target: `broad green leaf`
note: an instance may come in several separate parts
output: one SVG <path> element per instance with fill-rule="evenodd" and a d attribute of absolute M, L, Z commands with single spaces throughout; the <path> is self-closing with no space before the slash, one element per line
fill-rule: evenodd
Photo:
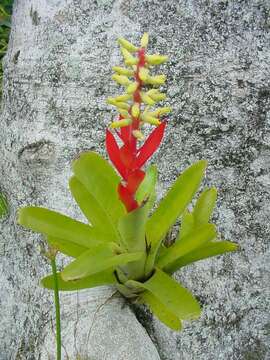
<path fill-rule="evenodd" d="M 227 241 L 222 241 L 218 242 L 213 242 L 207 243 L 203 246 L 181 257 L 172 263 L 166 266 L 164 270 L 168 273 L 172 273 L 176 271 L 180 268 L 200 260 L 208 258 L 229 252 L 235 251 L 238 249 L 238 245 L 234 243 Z"/>
<path fill-rule="evenodd" d="M 148 273 L 153 267 L 157 251 L 166 234 L 176 220 L 184 211 L 198 189 L 203 178 L 207 162 L 203 160 L 201 160 L 191 166 L 182 173 L 161 201 L 158 207 L 151 216 L 146 225 L 146 232 L 147 240 L 151 245 L 151 252 L 148 259 L 147 267 L 146 268 Z"/>
<path fill-rule="evenodd" d="M 125 245 L 129 252 L 137 252 L 139 251 L 144 253 L 144 255 L 138 262 L 134 262 L 127 264 L 126 269 L 130 277 L 135 278 L 139 278 L 144 276 L 144 268 L 146 257 L 145 226 L 149 210 L 149 201 L 142 206 L 129 213 L 122 217 L 119 221 L 118 228 Z"/>
<path fill-rule="evenodd" d="M 165 267 L 177 260 L 177 259 L 200 247 L 205 243 L 214 239 L 217 235 L 214 224 L 207 224 L 199 227 L 195 229 L 187 235 L 182 239 L 174 244 L 165 251 L 163 252 L 162 256 L 158 259 L 157 263 L 158 267 L 167 269 Z"/>
<path fill-rule="evenodd" d="M 54 211 L 49 210 L 41 207 L 26 207 L 19 210 L 19 215 L 18 222 L 23 226 L 37 232 L 56 238 L 64 239 L 66 240 L 85 247 L 90 247 L 101 242 L 108 241 L 108 236 L 110 239 L 110 235 L 103 233 L 99 230 L 91 227 L 90 226 Z"/>
<path fill-rule="evenodd" d="M 80 279 L 105 270 L 110 268 L 114 268 L 119 265 L 123 265 L 133 261 L 137 261 L 143 256 L 143 252 L 132 253 L 128 253 L 116 254 L 112 244 L 105 244 L 97 246 L 96 248 L 90 249 L 64 268 L 62 272 L 62 278 L 66 281 Z"/>
<path fill-rule="evenodd" d="M 184 288 L 172 278 L 156 267 L 154 275 L 150 279 L 143 283 L 131 280 L 127 282 L 127 287 L 128 285 L 140 287 L 145 289 L 152 293 L 164 306 L 176 316 L 181 319 L 186 320 L 190 319 L 194 319 L 200 316 L 200 307 L 198 302 L 188 290 Z"/>
<path fill-rule="evenodd" d="M 70 256 L 76 258 L 89 249 L 90 248 L 80 245 L 79 245 L 73 242 L 49 236 L 47 238 L 47 242 L 54 248 L 58 250 L 62 253 L 68 256 Z"/>
<path fill-rule="evenodd" d="M 214 209 L 217 197 L 217 192 L 216 188 L 210 188 L 205 190 L 204 190 L 199 197 L 195 205 L 193 212 L 194 220 L 196 225 L 200 225 L 208 223 L 212 214 L 213 210 Z"/>
<path fill-rule="evenodd" d="M 182 326 L 180 319 L 176 316 L 162 303 L 150 292 L 146 290 L 147 291 L 144 291 L 140 297 L 140 302 L 141 302 L 149 306 L 149 307 L 156 317 L 167 326 L 173 330 L 177 331 L 181 330 Z"/>
<path fill-rule="evenodd" d="M 147 237 L 152 245 L 160 244 L 160 243 L 168 231 L 185 209 L 186 207 L 192 199 L 202 180 L 207 163 L 205 160 L 201 160 L 191 166 L 182 173 L 161 201 L 158 207 L 148 221 L 147 226 Z"/>
<path fill-rule="evenodd" d="M 113 284 L 117 283 L 117 282 L 112 270 L 107 270 L 102 272 L 86 277 L 82 279 L 71 281 L 65 281 L 62 279 L 61 272 L 57 273 L 58 284 L 59 290 L 64 291 L 71 291 L 78 290 L 95 287 L 109 284 Z M 53 275 L 49 275 L 41 279 L 41 285 L 48 289 L 54 289 Z"/>
<path fill-rule="evenodd" d="M 157 179 L 157 170 L 156 166 L 152 165 L 147 170 L 144 178 L 137 190 L 135 196 L 135 200 L 140 204 L 148 198 L 154 192 L 155 186 Z"/>
<path fill-rule="evenodd" d="M 119 231 L 129 251 L 145 251 L 145 226 L 149 210 L 149 206 L 148 201 L 147 203 L 131 212 L 128 213 L 121 218 L 120 218 L 118 226 Z"/>
<path fill-rule="evenodd" d="M 120 178 L 106 160 L 96 153 L 92 152 L 85 152 L 87 153 L 82 153 L 78 159 L 73 162 L 73 170 L 76 177 L 85 187 L 96 200 L 114 224 L 117 224 L 119 218 L 126 213 L 124 206 L 119 199 L 117 190 L 120 180 Z"/>
<path fill-rule="evenodd" d="M 194 227 L 194 222 L 195 224 L 193 213 L 192 213 L 187 210 L 186 210 L 182 216 L 181 225 L 180 231 L 178 237 L 176 241 L 178 241 L 190 233 Z"/>
<path fill-rule="evenodd" d="M 107 233 L 111 234 L 110 241 L 117 241 L 117 235 L 115 230 L 115 226 L 114 226 L 106 213 L 95 198 L 89 192 L 81 182 L 74 176 L 72 176 L 69 182 L 70 189 L 73 196 L 82 211 L 91 224 L 95 227 L 106 229 Z"/>

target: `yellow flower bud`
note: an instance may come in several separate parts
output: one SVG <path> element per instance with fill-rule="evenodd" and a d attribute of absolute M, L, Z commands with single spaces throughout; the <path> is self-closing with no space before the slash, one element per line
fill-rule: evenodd
<path fill-rule="evenodd" d="M 130 105 L 124 102 L 116 102 L 115 106 L 120 109 L 129 110 L 130 106 Z"/>
<path fill-rule="evenodd" d="M 125 63 L 127 66 L 131 66 L 139 64 L 138 63 L 139 59 L 134 57 L 130 57 L 130 58 L 125 59 Z"/>
<path fill-rule="evenodd" d="M 148 79 L 149 75 L 149 70 L 143 67 L 142 66 L 139 70 L 139 76 L 140 80 L 144 81 L 144 82 Z"/>
<path fill-rule="evenodd" d="M 146 48 L 148 44 L 149 38 L 149 37 L 148 33 L 144 33 L 141 39 L 141 46 L 142 48 Z"/>
<path fill-rule="evenodd" d="M 158 65 L 163 63 L 167 61 L 168 60 L 168 56 L 165 56 L 156 54 L 154 55 L 146 55 L 146 60 L 148 64 L 153 65 Z"/>
<path fill-rule="evenodd" d="M 138 87 L 138 83 L 136 82 L 131 83 L 129 86 L 128 86 L 126 90 L 127 94 L 132 94 L 136 91 Z"/>
<path fill-rule="evenodd" d="M 123 38 L 119 38 L 118 41 L 119 44 L 124 48 L 131 52 L 135 52 L 138 51 L 138 48 L 131 43 L 127 40 Z"/>
<path fill-rule="evenodd" d="M 113 66 L 112 69 L 120 75 L 133 76 L 134 74 L 134 72 L 132 70 L 124 68 L 117 66 Z"/>
<path fill-rule="evenodd" d="M 145 112 L 141 115 L 143 121 L 152 125 L 153 125 L 157 126 L 161 124 L 160 120 L 158 118 L 151 116 L 151 113 Z"/>
<path fill-rule="evenodd" d="M 166 80 L 166 76 L 164 75 L 158 75 L 156 76 L 149 77 L 151 76 L 149 76 L 146 81 L 146 83 L 154 85 L 160 85 L 164 84 L 164 83 Z"/>
<path fill-rule="evenodd" d="M 131 53 L 126 49 L 123 47 L 120 48 L 123 58 L 125 59 L 131 57 L 132 57 Z"/>
<path fill-rule="evenodd" d="M 140 95 L 143 102 L 148 105 L 154 105 L 155 103 L 155 102 L 151 97 L 146 94 L 148 93 L 140 92 Z"/>
<path fill-rule="evenodd" d="M 143 134 L 140 130 L 133 130 L 132 133 L 134 137 L 141 141 L 144 140 L 145 136 Z"/>
<path fill-rule="evenodd" d="M 132 56 L 128 50 L 122 47 L 121 48 L 121 52 L 122 54 L 126 65 L 131 66 L 135 65 L 137 64 L 139 59 L 135 57 Z"/>
<path fill-rule="evenodd" d="M 132 82 L 128 79 L 129 78 L 123 75 L 120 75 L 114 74 L 112 77 L 112 79 L 121 85 L 126 86 L 127 86 Z"/>
<path fill-rule="evenodd" d="M 111 128 L 119 128 L 130 125 L 132 121 L 131 119 L 123 119 L 119 121 L 112 122 L 110 125 Z"/>
<path fill-rule="evenodd" d="M 166 99 L 166 95 L 160 92 L 156 89 L 152 89 L 150 90 L 146 93 L 146 94 L 150 96 L 153 100 L 157 101 L 161 101 Z"/>
<path fill-rule="evenodd" d="M 119 102 L 123 101 L 125 102 L 131 99 L 132 97 L 132 95 L 126 94 L 122 94 L 124 95 L 120 95 L 116 97 L 115 98 L 116 101 L 121 101 Z"/>
<path fill-rule="evenodd" d="M 171 107 L 163 107 L 159 108 L 153 112 L 151 112 L 151 115 L 154 116 L 161 116 L 168 113 L 172 111 Z"/>
<path fill-rule="evenodd" d="M 138 103 L 135 103 L 132 107 L 131 112 L 132 116 L 136 118 L 138 118 L 138 117 L 140 113 L 140 108 Z"/>
<path fill-rule="evenodd" d="M 129 112 L 126 110 L 119 108 L 118 110 L 121 115 L 126 118 L 129 118 L 130 116 Z"/>
<path fill-rule="evenodd" d="M 108 98 L 107 101 L 108 104 L 115 106 L 118 108 L 122 109 L 129 110 L 130 106 L 128 103 L 117 101 L 116 98 Z"/>
<path fill-rule="evenodd" d="M 116 101 L 115 98 L 111 97 L 107 98 L 107 103 L 113 105 L 114 105 Z"/>

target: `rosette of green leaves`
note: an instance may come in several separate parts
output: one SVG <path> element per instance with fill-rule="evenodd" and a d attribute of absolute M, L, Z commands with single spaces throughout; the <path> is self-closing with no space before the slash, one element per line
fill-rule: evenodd
<path fill-rule="evenodd" d="M 155 186 L 157 178 L 157 169 L 152 165 L 148 170 L 136 193 L 136 199 L 140 205 L 136 210 L 127 213 L 116 191 L 120 178 L 106 160 L 94 152 L 85 152 L 73 164 L 73 175 L 70 180 L 70 191 L 88 221 L 88 225 L 54 211 L 38 207 L 26 207 L 19 210 L 19 223 L 29 229 L 44 234 L 50 246 L 74 259 L 57 275 L 59 288 L 63 291 L 77 290 L 109 284 L 114 284 L 124 296 L 134 301 L 147 304 L 159 319 L 172 329 L 177 330 L 181 329 L 181 320 L 197 318 L 200 314 L 200 307 L 198 302 L 190 292 L 173 279 L 171 275 L 180 268 L 197 261 L 237 249 L 236 244 L 226 241 L 217 241 L 218 236 L 214 225 L 209 222 L 216 200 L 216 192 L 214 188 L 206 189 L 201 193 L 192 211 L 188 211 L 187 208 L 198 190 L 204 176 L 206 161 L 198 161 L 183 172 L 178 178 L 154 211 L 150 212 L 155 200 Z M 175 242 L 169 247 L 164 246 L 164 238 L 178 219 L 181 219 L 181 226 Z M 52 274 L 40 280 L 44 288 L 53 289 L 54 285 Z"/>

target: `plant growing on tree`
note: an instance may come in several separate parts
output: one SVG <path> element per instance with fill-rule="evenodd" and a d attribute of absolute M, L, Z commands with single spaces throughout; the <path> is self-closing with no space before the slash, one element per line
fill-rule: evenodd
<path fill-rule="evenodd" d="M 148 35 L 144 34 L 139 48 L 124 39 L 118 39 L 126 67 L 115 66 L 113 79 L 125 89 L 124 94 L 108 99 L 109 103 L 117 108 L 119 115 L 106 132 L 106 146 L 109 157 L 117 172 L 113 168 L 108 162 L 95 152 L 84 152 L 72 164 L 73 174 L 69 183 L 71 193 L 90 224 L 86 224 L 56 212 L 40 207 L 26 207 L 19 210 L 19 223 L 25 227 L 44 234 L 50 247 L 75 259 L 56 275 L 59 290 L 64 291 L 78 290 L 108 284 L 114 284 L 119 292 L 131 301 L 146 304 L 161 321 L 174 330 L 181 330 L 181 320 L 197 318 L 200 314 L 200 305 L 191 293 L 172 278 L 174 272 L 191 263 L 213 256 L 236 250 L 238 245 L 227 241 L 217 241 L 218 235 L 215 226 L 209 222 L 215 205 L 217 193 L 215 188 L 207 188 L 199 196 L 192 211 L 187 209 L 203 179 L 207 163 L 203 160 L 197 162 L 188 168 L 181 174 L 155 209 L 151 212 L 155 199 L 155 188 L 157 180 L 157 169 L 154 165 L 143 168 L 160 145 L 166 125 L 165 115 L 170 112 L 170 107 L 156 107 L 157 103 L 165 99 L 165 95 L 157 89 L 165 82 L 165 75 L 151 75 L 152 69 L 166 61 L 166 56 L 146 54 Z M 177 238 L 168 248 L 164 243 L 166 235 L 178 219 L 181 219 L 181 225 Z M 54 275 L 49 275 L 41 280 L 42 285 L 49 289 L 55 289 Z M 146 139 L 143 132 L 145 127 L 155 126 Z"/>

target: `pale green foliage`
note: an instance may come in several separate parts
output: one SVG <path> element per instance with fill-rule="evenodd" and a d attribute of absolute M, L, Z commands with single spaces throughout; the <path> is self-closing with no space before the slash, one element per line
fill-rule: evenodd
<path fill-rule="evenodd" d="M 182 267 L 196 261 L 237 249 L 235 244 L 225 241 L 216 241 L 218 236 L 214 225 L 209 223 L 216 200 L 216 189 L 207 189 L 201 193 L 192 211 L 188 211 L 187 208 L 198 190 L 204 175 L 206 165 L 206 161 L 199 161 L 184 171 L 175 182 L 153 213 L 149 217 L 155 196 L 155 186 L 157 179 L 157 171 L 155 167 L 150 167 L 135 196 L 140 206 L 134 211 L 127 213 L 117 194 L 117 189 L 120 179 L 110 165 L 102 157 L 92 152 L 81 155 L 73 164 L 74 175 L 70 181 L 70 188 L 73 196 L 89 223 L 83 223 L 51 210 L 35 207 L 27 207 L 20 210 L 19 224 L 45 235 L 49 245 L 75 259 L 57 274 L 59 289 L 65 291 L 78 290 L 113 283 L 124 296 L 138 302 L 147 304 L 160 320 L 174 330 L 181 330 L 181 320 L 192 319 L 200 316 L 200 306 L 192 294 L 173 279 L 170 274 Z M 167 248 L 163 243 L 165 236 L 178 219 L 181 219 L 181 226 L 174 244 Z M 53 289 L 53 279 L 51 275 L 42 279 L 41 284 L 48 289 Z"/>

